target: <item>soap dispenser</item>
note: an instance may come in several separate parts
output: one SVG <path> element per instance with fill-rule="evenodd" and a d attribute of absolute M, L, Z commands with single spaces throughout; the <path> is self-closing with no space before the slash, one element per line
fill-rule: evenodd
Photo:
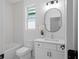
<path fill-rule="evenodd" d="M 42 29 L 40 33 L 41 33 L 41 38 L 44 38 L 44 31 Z"/>
<path fill-rule="evenodd" d="M 44 38 L 44 25 L 43 25 L 39 26 L 39 27 L 41 38 Z"/>

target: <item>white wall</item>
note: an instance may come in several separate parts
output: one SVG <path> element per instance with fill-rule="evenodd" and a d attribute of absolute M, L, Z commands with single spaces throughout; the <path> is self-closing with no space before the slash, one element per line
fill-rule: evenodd
<path fill-rule="evenodd" d="M 7 50 L 6 49 L 6 45 L 12 43 L 14 43 L 13 32 L 13 19 L 12 6 L 8 1 L 4 0 L 3 3 L 3 51 Z"/>
<path fill-rule="evenodd" d="M 14 42 L 13 35 L 13 23 L 12 12 L 12 8 L 10 3 L 9 3 L 5 0 L 0 0 L 0 52 L 1 54 L 4 50 L 6 44 L 13 43 Z"/>
<path fill-rule="evenodd" d="M 24 40 L 24 17 L 23 19 L 24 15 L 23 12 L 24 14 L 23 6 L 24 8 L 24 2 L 22 1 L 18 1 L 20 2 L 14 3 L 12 7 L 13 7 L 13 22 L 14 28 L 13 26 L 14 33 L 13 38 L 14 36 L 14 40 L 15 42 L 23 44 Z"/>
<path fill-rule="evenodd" d="M 6 0 L 8 1 L 13 4 L 14 3 L 16 3 L 22 0 Z"/>
<path fill-rule="evenodd" d="M 2 50 L 3 46 L 3 24 L 2 26 L 3 22 L 3 6 L 2 8 L 3 4 L 3 0 L 0 0 L 0 55 L 2 53 L 3 49 Z"/>
<path fill-rule="evenodd" d="M 5 42 L 5 44 L 12 43 L 14 39 L 13 38 L 13 21 L 12 8 L 11 4 L 9 3 L 5 0 L 4 3 L 3 9 L 4 7 L 3 12 L 3 38 Z"/>
<path fill-rule="evenodd" d="M 14 30 L 14 40 L 15 40 L 15 42 L 23 44 L 23 41 L 25 43 L 25 46 L 29 45 L 28 46 L 32 46 L 34 44 L 32 43 L 33 41 L 32 40 L 36 39 L 36 38 L 39 38 L 40 36 L 39 32 L 38 32 L 38 25 L 43 22 L 42 21 L 40 22 L 40 20 L 37 20 L 37 25 L 36 25 L 37 27 L 36 30 L 33 30 L 31 31 L 29 30 L 27 31 L 25 30 L 25 28 L 24 28 L 24 22 L 25 20 L 24 20 L 25 14 L 24 14 L 24 1 L 23 0 L 16 3 L 14 3 L 12 7 L 13 7 L 13 23 L 14 23 L 14 29 L 13 30 Z M 29 4 L 26 4 L 29 5 Z M 30 2 L 29 3 L 30 3 Z M 39 22 L 40 22 L 40 23 Z"/>
<path fill-rule="evenodd" d="M 30 6 L 34 4 L 37 12 L 36 12 L 37 14 L 36 14 L 36 29 L 35 30 L 28 30 L 28 29 L 24 31 L 24 44 L 25 46 L 29 46 L 32 47 L 33 46 L 33 40 L 37 39 L 37 38 L 40 38 L 39 26 L 43 23 L 43 17 L 39 17 L 44 15 L 42 15 L 43 12 L 40 10 L 40 12 L 39 12 L 40 7 L 42 9 L 41 4 L 43 3 L 41 1 L 36 0 L 34 1 L 34 0 L 25 0 L 24 2 L 25 2 L 25 5 L 27 7 Z M 42 1 L 43 1 L 43 0 Z M 37 1 L 38 1 L 38 2 Z M 39 3 L 38 3 L 39 2 Z M 41 4 L 40 3 L 41 3 Z M 38 6 L 39 5 L 39 6 Z"/>

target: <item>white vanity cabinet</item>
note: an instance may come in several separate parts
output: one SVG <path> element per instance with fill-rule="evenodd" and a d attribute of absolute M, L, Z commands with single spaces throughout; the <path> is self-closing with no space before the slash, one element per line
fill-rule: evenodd
<path fill-rule="evenodd" d="M 65 59 L 65 49 L 64 49 L 62 44 L 56 44 L 52 43 L 40 42 L 36 42 L 34 43 L 35 51 L 35 59 Z"/>
<path fill-rule="evenodd" d="M 35 54 L 35 59 L 49 59 L 48 55 L 46 54 L 50 51 L 48 49 L 42 48 L 36 48 L 35 51 L 36 49 Z"/>

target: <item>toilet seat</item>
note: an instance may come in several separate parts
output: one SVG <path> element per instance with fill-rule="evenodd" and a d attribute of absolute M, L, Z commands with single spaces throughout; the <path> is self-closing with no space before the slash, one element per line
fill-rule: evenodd
<path fill-rule="evenodd" d="M 16 51 L 16 55 L 21 56 L 28 54 L 30 51 L 31 53 L 31 49 L 27 47 L 23 47 L 21 48 Z"/>

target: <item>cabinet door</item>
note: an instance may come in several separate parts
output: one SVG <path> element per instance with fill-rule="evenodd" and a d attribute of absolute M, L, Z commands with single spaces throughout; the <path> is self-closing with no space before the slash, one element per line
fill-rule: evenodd
<path fill-rule="evenodd" d="M 65 59 L 65 54 L 61 52 L 57 51 L 51 51 L 51 54 L 50 59 Z"/>
<path fill-rule="evenodd" d="M 49 53 L 49 50 L 45 48 L 40 48 L 42 47 L 38 48 L 35 48 L 35 59 L 49 59 L 49 55 L 48 57 Z"/>

